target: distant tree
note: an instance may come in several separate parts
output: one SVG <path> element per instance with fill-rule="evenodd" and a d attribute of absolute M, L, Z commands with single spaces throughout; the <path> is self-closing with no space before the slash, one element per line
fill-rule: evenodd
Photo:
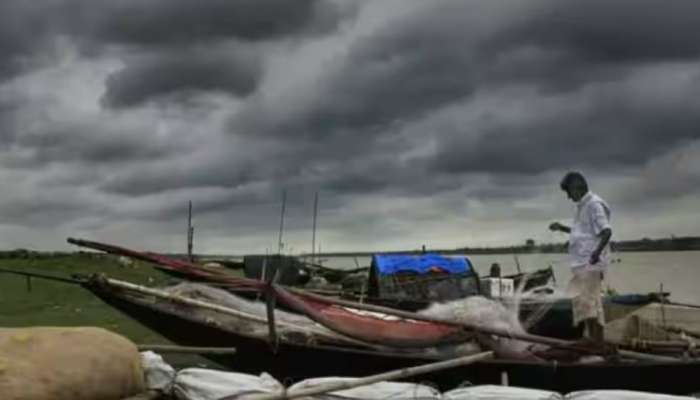
<path fill-rule="evenodd" d="M 535 240 L 531 239 L 527 239 L 526 242 L 526 247 L 531 248 L 535 247 Z"/>

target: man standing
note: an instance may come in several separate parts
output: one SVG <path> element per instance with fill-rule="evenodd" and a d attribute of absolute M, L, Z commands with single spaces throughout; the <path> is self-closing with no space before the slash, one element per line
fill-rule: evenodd
<path fill-rule="evenodd" d="M 569 248 L 570 263 L 572 270 L 573 276 L 569 284 L 569 292 L 573 294 L 573 318 L 575 327 L 583 320 L 589 338 L 602 342 L 604 319 L 601 295 L 601 282 L 606 268 L 609 262 L 609 242 L 612 235 L 612 230 L 610 224 L 610 209 L 606 202 L 597 195 L 589 191 L 586 180 L 583 175 L 577 172 L 568 172 L 561 181 L 560 187 L 576 205 L 572 228 L 555 221 L 549 226 L 549 230 L 570 233 Z"/>

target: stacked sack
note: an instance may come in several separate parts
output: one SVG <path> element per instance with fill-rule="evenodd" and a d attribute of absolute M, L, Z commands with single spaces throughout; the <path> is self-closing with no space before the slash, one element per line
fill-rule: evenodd
<path fill-rule="evenodd" d="M 178 400 L 217 400 L 228 397 L 244 400 L 246 395 L 265 394 L 292 393 L 338 383 L 346 384 L 358 381 L 360 378 L 337 377 L 315 378 L 304 380 L 286 388 L 278 381 L 269 375 L 264 373 L 259 376 L 239 373 L 194 368 L 184 369 L 178 372 L 164 362 L 160 355 L 150 352 L 143 352 L 143 359 L 148 389 L 157 390 L 172 396 Z M 607 390 L 575 392 L 564 396 L 555 392 L 515 387 L 484 385 L 459 388 L 443 393 L 430 386 L 412 383 L 385 381 L 353 388 L 302 397 L 307 400 L 381 400 L 385 399 L 400 400 L 692 400 L 690 397 L 664 395 L 640 392 Z"/>

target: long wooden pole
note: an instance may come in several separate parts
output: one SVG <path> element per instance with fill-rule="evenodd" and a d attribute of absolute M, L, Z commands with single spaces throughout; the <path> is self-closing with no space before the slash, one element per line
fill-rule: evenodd
<path fill-rule="evenodd" d="M 18 275 L 28 277 L 34 277 L 43 279 L 48 280 L 57 281 L 65 283 L 83 285 L 86 281 L 85 279 L 67 278 L 45 274 L 14 269 L 0 268 L 0 273 L 5 273 Z"/>
<path fill-rule="evenodd" d="M 139 344 L 137 347 L 139 351 L 152 351 L 162 353 L 171 353 L 194 354 L 222 354 L 231 355 L 236 353 L 236 348 L 218 347 L 201 347 L 183 346 L 171 345 L 149 344 Z"/>
<path fill-rule="evenodd" d="M 636 351 L 622 350 L 618 350 L 618 354 L 622 356 L 642 361 L 665 362 L 681 362 L 682 360 L 678 358 L 667 356 L 662 356 L 654 354 L 642 353 Z"/>
<path fill-rule="evenodd" d="M 413 376 L 471 364 L 479 361 L 493 358 L 494 353 L 491 351 L 487 351 L 478 354 L 412 367 L 387 372 L 369 376 L 350 381 L 335 382 L 308 388 L 303 388 L 292 391 L 284 391 L 280 393 L 275 393 L 257 394 L 250 396 L 242 397 L 246 400 L 282 400 L 291 399 L 350 389 L 375 383 L 385 381 L 401 379 Z M 232 400 L 239 397 L 228 396 L 218 400 Z"/>
<path fill-rule="evenodd" d="M 700 338 L 700 331 L 696 331 L 673 325 L 668 325 L 664 327 L 661 329 L 674 333 L 683 333 L 689 336 L 691 336 L 695 338 Z"/>

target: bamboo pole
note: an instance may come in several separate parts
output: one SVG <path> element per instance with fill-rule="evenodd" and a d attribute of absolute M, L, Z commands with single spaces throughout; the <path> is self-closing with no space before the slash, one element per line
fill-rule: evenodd
<path fill-rule="evenodd" d="M 292 391 L 284 391 L 280 393 L 274 393 L 258 394 L 244 397 L 245 400 L 284 400 L 316 395 L 364 386 L 379 382 L 393 380 L 401 379 L 413 376 L 471 364 L 483 360 L 492 358 L 494 353 L 491 351 L 487 351 L 478 354 L 412 367 L 387 372 L 369 376 L 350 381 L 336 382 L 324 384 L 313 387 L 300 389 Z M 228 396 L 218 400 L 232 400 L 236 397 Z"/>
<path fill-rule="evenodd" d="M 700 308 L 700 305 L 696 304 L 685 303 L 679 302 L 663 301 L 659 303 L 674 306 L 678 306 L 682 307 L 693 308 L 697 309 Z"/>
<path fill-rule="evenodd" d="M 0 273 L 5 273 L 18 275 L 28 277 L 34 277 L 48 280 L 57 281 L 65 283 L 76 284 L 80 285 L 85 283 L 85 279 L 67 278 L 34 272 L 30 272 L 22 270 L 10 269 L 4 268 L 0 268 Z"/>
<path fill-rule="evenodd" d="M 624 357 L 632 358 L 638 360 L 643 361 L 666 362 L 681 362 L 682 360 L 678 358 L 674 357 L 657 355 L 654 354 L 642 353 L 634 351 L 624 350 L 618 350 L 618 354 Z"/>
<path fill-rule="evenodd" d="M 163 353 L 172 353 L 195 354 L 222 354 L 231 355 L 236 353 L 236 348 L 220 347 L 201 347 L 183 346 L 171 345 L 149 344 L 141 344 L 137 345 L 138 351 L 151 351 Z"/>
<path fill-rule="evenodd" d="M 689 336 L 696 338 L 700 338 L 700 331 L 696 331 L 677 326 L 673 325 L 668 325 L 662 328 L 663 329 L 672 333 L 678 333 L 678 334 L 682 333 Z"/>

